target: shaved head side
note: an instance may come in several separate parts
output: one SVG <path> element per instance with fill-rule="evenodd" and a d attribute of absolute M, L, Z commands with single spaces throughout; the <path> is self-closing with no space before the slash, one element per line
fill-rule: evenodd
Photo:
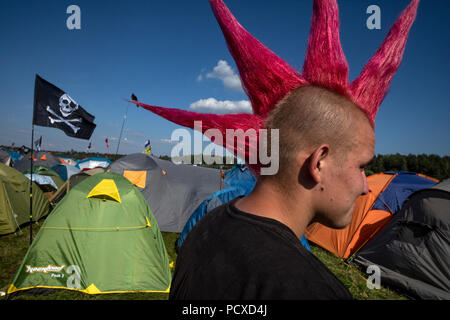
<path fill-rule="evenodd" d="M 348 151 L 352 150 L 358 141 L 358 128 L 365 123 L 373 128 L 368 116 L 355 104 L 347 98 L 324 88 L 313 86 L 303 86 L 292 91 L 278 103 L 276 107 L 269 115 L 265 124 L 266 129 L 279 129 L 279 169 L 278 174 L 274 176 L 277 180 L 285 185 L 289 177 L 296 173 L 296 157 L 299 152 L 310 152 L 322 144 L 328 144 L 330 148 L 330 155 L 343 162 Z"/>

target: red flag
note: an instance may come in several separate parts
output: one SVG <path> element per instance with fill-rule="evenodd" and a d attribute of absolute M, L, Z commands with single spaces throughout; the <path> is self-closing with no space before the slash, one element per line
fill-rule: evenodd
<path fill-rule="evenodd" d="M 109 142 L 107 137 L 105 140 L 105 142 L 107 146 L 108 149 L 109 147 Z"/>

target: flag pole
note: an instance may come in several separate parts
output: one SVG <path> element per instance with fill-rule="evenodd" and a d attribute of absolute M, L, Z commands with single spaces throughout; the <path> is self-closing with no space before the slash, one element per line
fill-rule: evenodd
<path fill-rule="evenodd" d="M 34 148 L 34 111 L 36 102 L 37 86 L 37 82 L 35 79 L 35 88 L 34 95 L 33 110 L 32 125 L 31 142 L 31 146 L 30 177 L 29 199 L 30 203 L 29 205 L 30 233 L 30 246 L 31 246 L 33 239 L 32 231 L 33 215 L 33 206 L 32 204 L 33 200 L 32 195 L 33 197 L 33 176 Z"/>
<path fill-rule="evenodd" d="M 31 152 L 30 171 L 30 185 L 29 194 L 30 204 L 29 208 L 30 214 L 29 218 L 30 220 L 30 246 L 31 244 L 33 239 L 32 238 L 32 233 L 33 211 L 32 200 L 33 191 L 32 186 L 33 180 L 33 163 L 34 157 L 33 153 L 34 149 L 33 147 L 34 141 L 34 124 L 32 125 L 31 144 Z"/>
<path fill-rule="evenodd" d="M 124 116 L 121 130 L 118 143 L 116 151 L 116 155 L 115 153 L 116 157 L 118 153 L 121 140 L 122 134 L 124 127 L 124 126 L 127 116 L 129 104 L 127 104 L 126 111 Z"/>

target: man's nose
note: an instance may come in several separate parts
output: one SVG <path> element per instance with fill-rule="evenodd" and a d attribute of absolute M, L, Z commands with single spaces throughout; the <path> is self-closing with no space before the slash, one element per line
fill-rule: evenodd
<path fill-rule="evenodd" d="M 365 195 L 369 193 L 368 182 L 367 183 L 367 178 L 364 171 L 362 172 L 363 178 L 363 190 L 362 195 Z"/>

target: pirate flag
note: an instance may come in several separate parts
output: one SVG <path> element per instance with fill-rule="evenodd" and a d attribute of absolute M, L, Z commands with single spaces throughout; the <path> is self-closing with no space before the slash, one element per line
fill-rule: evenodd
<path fill-rule="evenodd" d="M 97 125 L 93 123 L 95 117 L 87 112 L 74 100 L 66 93 L 52 84 L 43 79 L 38 75 L 36 75 L 34 104 L 33 123 L 35 125 L 50 127 L 54 127 L 63 130 L 67 136 L 83 139 L 89 139 Z"/>

